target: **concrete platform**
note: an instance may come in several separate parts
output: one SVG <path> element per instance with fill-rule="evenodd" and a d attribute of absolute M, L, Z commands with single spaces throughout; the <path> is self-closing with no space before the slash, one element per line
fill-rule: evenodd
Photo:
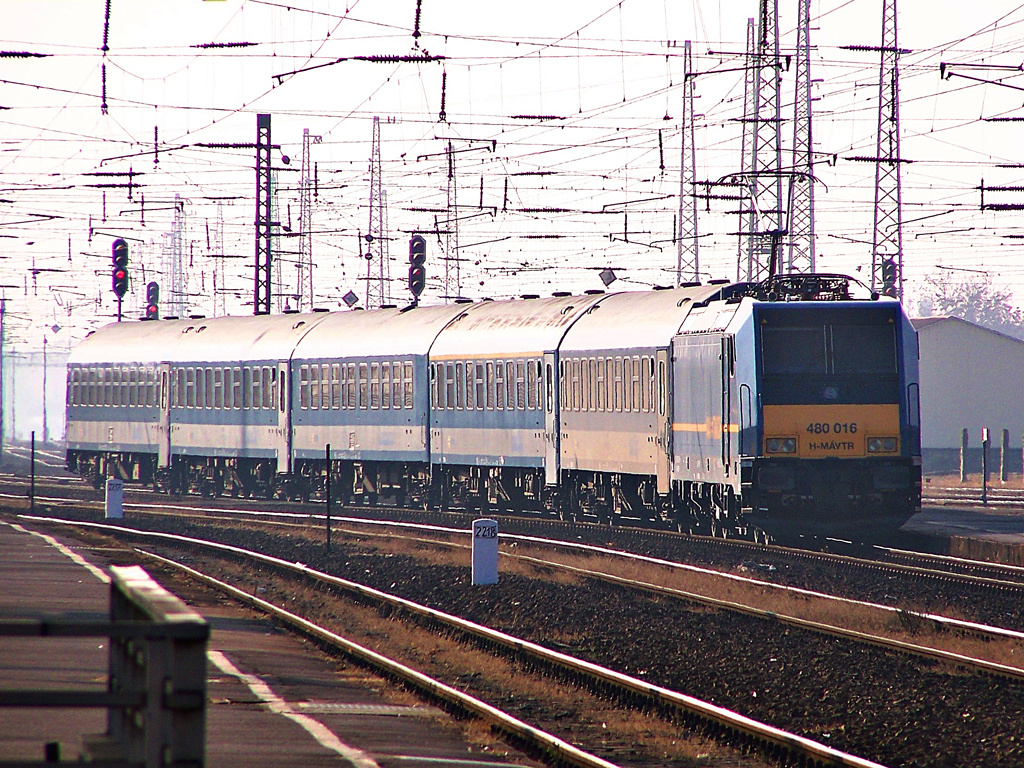
<path fill-rule="evenodd" d="M 218 595 L 194 589 L 178 595 L 209 620 L 212 630 L 208 654 L 207 765 L 244 768 L 353 765 L 361 768 L 439 765 L 478 768 L 537 764 L 520 756 L 494 757 L 466 740 L 457 725 L 441 711 L 418 703 L 357 666 L 329 657 L 310 643 L 277 629 L 261 615 L 242 608 Z M 107 554 L 59 532 L 50 537 L 0 517 L 0 618 L 45 618 L 106 619 L 110 587 L 104 582 Z M 105 688 L 107 676 L 106 639 L 0 638 L 0 689 Z M 24 709 L 0 710 L 0 761 L 43 761 L 46 742 L 59 742 L 61 760 L 78 759 L 82 737 L 106 730 L 105 710 Z M 148 569 L 159 582 L 157 569 Z"/>
<path fill-rule="evenodd" d="M 942 506 L 925 506 L 921 512 L 913 517 L 901 529 L 907 532 L 936 536 L 963 536 L 983 540 L 1024 544 L 1024 509 L 1016 509 L 985 507 L 975 505 L 958 507 L 949 505 Z"/>

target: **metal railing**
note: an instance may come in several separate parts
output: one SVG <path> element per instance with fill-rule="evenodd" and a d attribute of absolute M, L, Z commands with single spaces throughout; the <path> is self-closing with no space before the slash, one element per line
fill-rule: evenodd
<path fill-rule="evenodd" d="M 0 637 L 78 638 L 109 637 L 108 680 L 106 690 L 0 690 L 0 707 L 107 708 L 107 733 L 85 736 L 81 756 L 95 765 L 195 768 L 205 765 L 206 651 L 210 625 L 197 613 L 158 584 L 140 566 L 122 567 L 110 567 L 112 576 L 109 621 L 47 620 L 0 620 Z M 47 763 L 59 759 L 59 746 L 49 742 L 45 749 Z M 0 768 L 40 765 L 44 763 L 1 761 Z"/>

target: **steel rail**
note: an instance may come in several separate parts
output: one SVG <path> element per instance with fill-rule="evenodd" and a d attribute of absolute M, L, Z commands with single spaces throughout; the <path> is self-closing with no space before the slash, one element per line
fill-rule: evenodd
<path fill-rule="evenodd" d="M 885 768 L 877 763 L 842 752 L 819 742 L 797 735 L 701 700 L 544 647 L 539 645 L 367 586 L 315 570 L 302 563 L 290 563 L 279 558 L 233 546 L 175 534 L 140 530 L 106 524 L 35 516 L 20 516 L 26 519 L 109 531 L 116 534 L 163 540 L 190 546 L 198 546 L 253 560 L 314 579 L 453 627 L 489 643 L 529 656 L 575 675 L 585 675 L 605 685 L 619 689 L 633 696 L 642 696 L 658 706 L 677 710 L 685 716 L 697 717 L 738 736 L 745 741 L 754 741 L 767 747 L 769 751 L 783 750 L 792 757 L 818 765 L 857 768 Z M 246 599 L 259 600 L 247 594 Z"/>
<path fill-rule="evenodd" d="M 314 623 L 290 611 L 174 560 L 139 548 L 140 554 L 176 568 L 242 602 L 279 619 L 305 634 L 330 645 L 375 670 L 409 685 L 431 697 L 475 715 L 509 735 L 549 756 L 551 762 L 585 768 L 619 768 L 619 766 L 587 752 L 555 736 L 522 721 L 495 707 Z M 276 567 L 288 567 L 287 563 L 280 561 Z"/>

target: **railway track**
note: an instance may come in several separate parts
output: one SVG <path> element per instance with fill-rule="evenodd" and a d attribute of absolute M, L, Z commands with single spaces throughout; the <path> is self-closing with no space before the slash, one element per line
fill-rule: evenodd
<path fill-rule="evenodd" d="M 635 577 L 623 577 L 621 573 L 635 568 L 637 563 L 695 573 L 699 571 L 703 577 L 725 580 L 759 590 L 779 590 L 786 593 L 785 585 L 775 585 L 761 579 L 693 567 L 607 549 L 599 553 L 602 558 L 614 558 L 634 564 L 621 567 L 618 574 L 608 567 L 584 569 L 558 561 L 553 555 L 539 556 L 535 553 L 527 554 L 525 548 L 543 546 L 553 553 L 565 548 L 565 542 L 540 542 L 537 537 L 509 535 L 511 555 L 551 574 L 557 569 L 569 570 L 575 567 L 576 577 L 593 580 L 599 578 L 634 592 L 641 589 L 651 592 L 660 591 L 659 599 L 670 599 L 690 603 L 703 602 L 707 609 L 720 611 L 727 610 L 757 616 L 770 634 L 773 628 L 789 627 L 791 631 L 800 631 L 798 637 L 825 634 L 862 647 L 872 644 L 898 653 L 926 657 L 928 662 L 954 667 L 969 674 L 984 675 L 986 679 L 1005 679 L 1010 686 L 1019 686 L 1020 669 L 1015 660 L 1021 658 L 1020 634 L 997 627 L 985 627 L 969 622 L 950 621 L 945 617 L 915 613 L 886 606 L 872 606 L 873 610 L 887 612 L 889 623 L 898 623 L 911 638 L 902 642 L 878 632 L 852 632 L 845 628 L 832 626 L 826 621 L 807 620 L 799 616 L 790 616 L 769 601 L 769 608 L 738 600 L 727 601 L 710 599 L 691 590 L 664 587 Z M 335 521 L 337 534 L 391 542 L 404 538 L 416 545 L 437 544 L 437 537 L 466 536 L 466 528 L 436 531 L 423 524 L 404 524 L 401 532 L 395 523 L 347 519 Z M 269 522 L 289 542 L 284 559 L 307 561 L 318 554 L 301 545 L 301 539 L 321 535 L 323 521 L 292 513 L 275 515 L 265 512 L 258 515 L 261 529 Z M 931 627 L 942 625 L 947 629 L 935 632 L 935 637 L 950 637 L 966 631 L 990 635 L 985 640 L 974 641 L 979 648 L 1012 642 L 1018 643 L 1016 650 L 1010 649 L 1007 663 L 977 655 L 928 647 L 923 637 Z M 205 514 L 226 518 L 218 520 L 213 517 L 197 518 L 194 524 L 199 529 L 215 526 L 227 530 L 251 527 L 253 522 L 241 522 L 233 515 L 212 511 Z M 812 596 L 801 590 L 789 590 L 794 596 L 790 603 L 798 605 L 820 599 L 835 599 L 834 596 Z M 863 609 L 854 602 L 838 600 L 839 613 L 855 613 Z M 367 560 L 367 572 L 385 568 L 385 559 Z M 395 583 L 415 581 L 419 576 L 396 577 Z M 380 532 L 374 537 L 368 536 L 365 531 L 370 524 Z M 842 675 L 860 675 L 853 669 L 843 669 Z M 358 566 L 363 555 L 348 555 Z M 585 550 L 587 545 L 577 542 L 572 549 Z M 689 690 L 669 685 L 662 685 L 670 690 Z M 629 657 L 618 660 L 620 664 L 630 664 Z M 570 640 L 564 647 L 572 648 L 576 641 Z M 649 676 L 642 674 L 637 678 L 647 682 Z M 164 517 L 168 523 L 177 517 Z"/>
<path fill-rule="evenodd" d="M 310 582 L 350 596 L 381 612 L 397 612 L 432 629 L 462 637 L 465 642 L 526 664 L 556 678 L 618 701 L 621 706 L 658 712 L 664 718 L 710 735 L 741 751 L 757 750 L 773 762 L 811 766 L 849 766 L 853 768 L 881 768 L 880 764 L 749 718 L 739 713 L 474 622 L 347 579 L 266 554 L 217 542 L 159 532 L 130 530 L 106 524 L 33 518 L 36 523 L 57 523 L 79 526 L 120 538 L 137 539 L 198 554 L 232 558 L 249 565 L 256 563 L 293 579 Z M 480 718 L 551 763 L 592 768 L 614 768 L 615 764 L 585 751 L 536 726 L 528 724 L 483 701 L 349 639 L 305 617 L 174 558 L 140 548 L 142 554 L 179 569 L 238 600 L 274 616 L 297 631 L 415 689 L 428 698 Z"/>
<path fill-rule="evenodd" d="M 763 545 L 744 541 L 697 536 L 649 529 L 615 528 L 589 523 L 568 523 L 548 518 L 519 518 L 496 515 L 504 531 L 608 542 L 614 547 L 639 553 L 740 566 L 746 561 L 775 567 L 777 574 L 796 564 L 824 567 L 853 574 L 873 573 L 877 576 L 916 580 L 936 587 L 951 586 L 964 589 L 1011 594 L 1024 591 L 1024 567 L 906 549 L 832 540 L 816 543 L 834 551 Z M 323 503 L 287 504 L 288 513 L 281 510 L 284 502 L 225 499 L 210 500 L 185 497 L 171 499 L 144 489 L 133 489 L 125 495 L 126 508 L 142 512 L 155 509 L 174 510 L 186 514 L 202 511 L 236 512 L 240 514 L 292 514 L 302 517 L 323 513 Z M 37 487 L 36 503 L 53 509 L 82 506 L 101 511 L 103 503 L 96 499 L 96 492 L 79 480 Z M 427 523 L 469 528 L 474 517 L 464 512 L 428 512 L 399 509 L 355 507 L 345 512 L 374 519 L 408 519 L 412 516 Z M 29 486 L 0 477 L 0 498 L 17 501 Z"/>

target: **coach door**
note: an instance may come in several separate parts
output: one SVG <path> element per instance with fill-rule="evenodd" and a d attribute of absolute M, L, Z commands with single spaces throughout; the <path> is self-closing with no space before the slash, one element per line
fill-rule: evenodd
<path fill-rule="evenodd" d="M 656 407 L 658 431 L 656 459 L 658 493 L 667 494 L 671 489 L 670 479 L 672 442 L 671 385 L 671 368 L 668 364 L 668 350 L 662 349 L 657 351 L 656 358 Z"/>
<path fill-rule="evenodd" d="M 277 427 L 274 431 L 274 446 L 277 458 L 277 473 L 291 473 L 291 440 L 292 436 L 291 411 L 291 396 L 289 374 L 289 366 L 287 362 L 282 362 L 278 364 L 277 381 L 277 401 L 278 422 Z"/>
<path fill-rule="evenodd" d="M 557 358 L 555 353 L 544 353 L 544 399 L 545 435 L 545 484 L 550 485 L 557 484 L 559 480 L 559 460 L 560 440 L 558 416 L 559 409 L 558 394 L 558 379 Z"/>
<path fill-rule="evenodd" d="M 171 420 L 170 415 L 171 411 L 170 404 L 171 370 L 170 365 L 165 363 L 160 365 L 158 369 L 158 391 L 159 423 L 157 431 L 157 438 L 158 468 L 165 468 L 170 466 L 171 458 Z"/>

